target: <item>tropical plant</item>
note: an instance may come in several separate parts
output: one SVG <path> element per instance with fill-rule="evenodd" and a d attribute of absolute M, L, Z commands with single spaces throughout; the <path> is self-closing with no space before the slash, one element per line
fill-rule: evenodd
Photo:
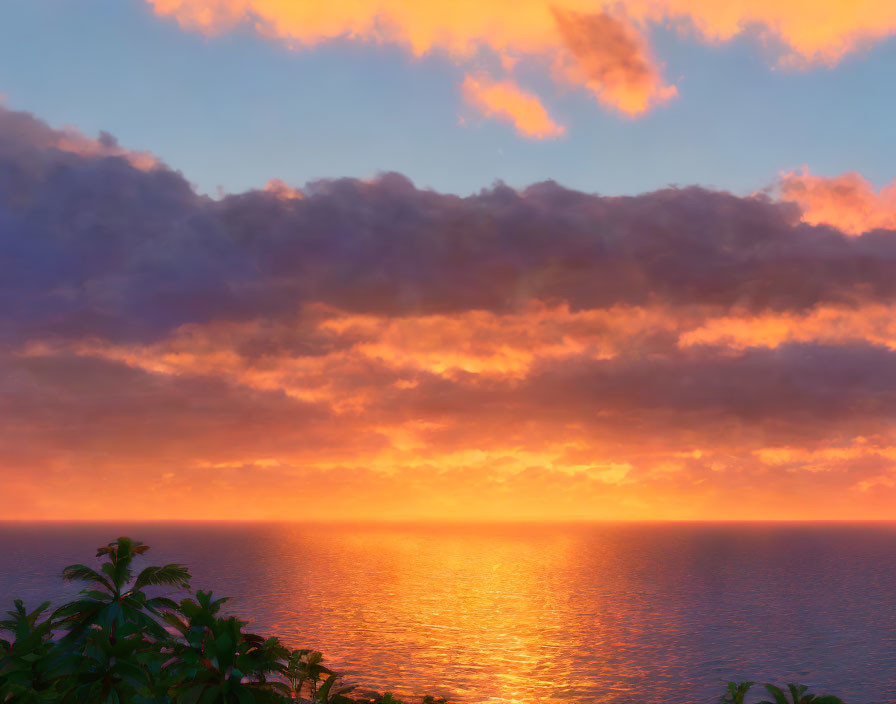
<path fill-rule="evenodd" d="M 401 700 L 397 699 L 391 692 L 386 692 L 381 695 L 376 697 L 374 700 L 374 704 L 402 704 Z"/>
<path fill-rule="evenodd" d="M 16 599 L 13 610 L 7 612 L 9 618 L 0 621 L 0 632 L 9 632 L 12 636 L 11 642 L 0 638 L 0 702 L 21 702 L 22 704 L 45 701 L 52 687 L 52 678 L 48 669 L 47 659 L 52 645 L 52 621 L 48 619 L 40 620 L 50 606 L 49 602 L 44 602 L 31 612 L 27 612 L 22 600 Z"/>
<path fill-rule="evenodd" d="M 133 702 L 139 697 L 149 692 L 151 685 L 149 674 L 144 665 L 145 661 L 155 656 L 154 644 L 146 640 L 138 626 L 131 623 L 122 623 L 113 639 L 107 631 L 100 629 L 90 629 L 85 635 L 85 641 L 81 650 L 66 652 L 60 662 L 57 671 L 58 676 L 66 678 L 66 691 L 61 700 L 63 704 L 116 704 Z"/>
<path fill-rule="evenodd" d="M 134 624 L 156 639 L 167 639 L 167 633 L 158 621 L 165 610 L 176 610 L 178 604 L 164 596 L 148 597 L 144 590 L 151 586 L 167 586 L 179 589 L 189 588 L 190 574 L 185 566 L 177 564 L 145 567 L 134 580 L 131 564 L 136 556 L 144 554 L 150 547 L 124 536 L 97 550 L 97 557 L 106 557 L 100 572 L 82 564 L 71 565 L 62 570 L 65 581 L 83 581 L 90 585 L 80 592 L 80 598 L 58 609 L 54 614 L 62 627 L 69 629 L 68 640 L 80 639 L 88 628 L 95 625 L 108 632 L 110 640 L 114 645 L 117 628 L 126 623 Z"/>
<path fill-rule="evenodd" d="M 312 698 L 316 696 L 319 684 L 323 677 L 334 674 L 331 670 L 322 664 L 322 653 L 311 649 L 299 649 L 291 651 L 286 663 L 284 674 L 289 684 L 292 696 L 300 698 L 306 684 L 308 685 L 309 693 Z"/>
<path fill-rule="evenodd" d="M 746 695 L 749 690 L 755 683 L 750 681 L 727 681 L 727 691 L 722 700 L 727 704 L 744 704 L 744 700 Z"/>
<path fill-rule="evenodd" d="M 353 704 L 353 700 L 347 695 L 356 688 L 354 685 L 337 685 L 341 675 L 337 673 L 331 673 L 312 697 L 313 701 L 319 702 L 322 704 Z"/>
<path fill-rule="evenodd" d="M 782 689 L 774 685 L 768 683 L 764 686 L 772 696 L 775 702 L 767 701 L 760 702 L 760 704 L 843 704 L 842 700 L 837 697 L 829 695 L 819 696 L 807 693 L 808 687 L 804 685 L 787 684 L 791 698 L 790 702 Z"/>
<path fill-rule="evenodd" d="M 215 599 L 211 591 L 197 590 L 195 599 L 185 598 L 173 609 L 165 612 L 162 616 L 165 621 L 172 626 L 186 638 L 188 638 L 190 630 L 211 627 L 219 617 L 218 615 L 223 605 L 228 601 L 230 597 L 220 597 Z"/>
<path fill-rule="evenodd" d="M 256 635 L 242 632 L 246 623 L 235 617 L 221 617 L 217 615 L 225 599 L 213 599 L 211 592 L 198 591 L 196 600 L 186 599 L 181 602 L 180 609 L 184 619 L 170 612 L 164 618 L 183 635 L 183 641 L 173 643 L 171 658 L 163 669 L 173 683 L 169 691 L 172 702 L 190 704 L 230 703 L 243 704 L 271 702 L 283 702 L 290 694 L 290 688 L 276 678 L 286 669 L 282 663 L 290 655 L 275 637 L 266 639 Z"/>

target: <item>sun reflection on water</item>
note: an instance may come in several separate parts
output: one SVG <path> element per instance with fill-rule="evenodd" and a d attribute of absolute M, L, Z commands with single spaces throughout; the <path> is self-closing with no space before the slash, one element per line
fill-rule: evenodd
<path fill-rule="evenodd" d="M 289 646 L 320 649 L 330 664 L 354 682 L 409 698 L 434 693 L 459 704 L 535 703 L 552 700 L 588 704 L 718 701 L 722 680 L 800 681 L 858 704 L 891 704 L 896 658 L 896 525 L 735 525 L 639 524 L 488 526 L 318 526 L 291 524 L 158 525 L 127 529 L 152 546 L 155 562 L 184 562 L 190 566 L 195 586 L 235 598 L 227 605 L 259 634 L 281 636 Z M 75 556 L 108 541 L 108 525 L 0 531 L 0 593 L 38 601 L 63 597 L 58 571 Z"/>
<path fill-rule="evenodd" d="M 558 600 L 564 600 L 570 576 L 572 538 L 565 533 L 469 529 L 431 529 L 410 531 L 369 529 L 361 533 L 321 533 L 317 547 L 327 554 L 332 567 L 323 581 L 318 574 L 311 584 L 301 569 L 296 571 L 295 587 L 304 605 L 280 613 L 273 629 L 286 637 L 309 640 L 373 686 L 409 695 L 408 683 L 419 689 L 419 672 L 433 673 L 428 692 L 481 701 L 532 702 L 533 689 L 552 690 L 568 678 L 557 636 L 565 628 Z M 318 630 L 314 620 L 327 628 Z"/>
<path fill-rule="evenodd" d="M 869 661 L 880 671 L 896 673 L 894 650 L 854 624 L 867 615 L 843 607 L 854 595 L 863 570 L 842 562 L 843 551 L 869 550 L 868 568 L 880 570 L 880 554 L 896 556 L 893 529 L 863 537 L 819 529 L 766 526 L 434 526 L 368 527 L 283 527 L 275 543 L 284 566 L 280 594 L 271 597 L 282 609 L 261 621 L 295 645 L 316 647 L 358 682 L 406 696 L 430 693 L 469 703 L 599 702 L 716 701 L 723 679 L 777 679 L 796 677 L 849 694 L 849 681 L 867 684 Z M 892 608 L 886 626 L 874 615 L 876 628 L 896 629 Z M 896 569 L 888 568 L 884 581 L 896 588 Z"/>

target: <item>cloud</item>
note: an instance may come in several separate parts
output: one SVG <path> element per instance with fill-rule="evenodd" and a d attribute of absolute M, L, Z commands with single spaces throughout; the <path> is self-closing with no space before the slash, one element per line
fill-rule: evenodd
<path fill-rule="evenodd" d="M 279 198 L 288 200 L 291 199 L 301 199 L 305 197 L 300 190 L 290 187 L 280 179 L 270 179 L 265 186 L 264 191 L 273 194 Z"/>
<path fill-rule="evenodd" d="M 396 44 L 416 56 L 438 52 L 468 70 L 479 69 L 496 54 L 505 70 L 513 71 L 520 66 L 552 67 L 555 80 L 587 88 L 605 106 L 634 117 L 675 97 L 676 86 L 663 83 L 662 65 L 651 56 L 648 39 L 653 26 L 673 26 L 706 42 L 725 42 L 747 33 L 759 37 L 766 46 L 777 46 L 778 63 L 794 68 L 836 63 L 843 57 L 896 33 L 896 6 L 888 0 L 845 3 L 840 0 L 822 0 L 812 4 L 810 12 L 800 3 L 767 0 L 626 0 L 619 2 L 580 0 L 532 0 L 483 2 L 380 0 L 325 4 L 279 0 L 146 0 L 158 15 L 174 18 L 182 27 L 212 34 L 230 31 L 239 26 L 249 26 L 259 33 L 299 50 L 333 40 Z M 507 77 L 490 76 L 491 82 L 502 86 Z"/>
<path fill-rule="evenodd" d="M 86 137 L 74 128 L 70 127 L 60 130 L 50 130 L 27 114 L 11 111 L 0 101 L 3 125 L 0 148 L 4 157 L 20 156 L 26 151 L 36 149 L 45 151 L 52 150 L 85 157 L 120 157 L 139 170 L 146 171 L 165 166 L 162 162 L 149 152 L 128 150 L 120 147 L 115 137 L 106 132 L 101 132 L 96 139 Z"/>
<path fill-rule="evenodd" d="M 567 75 L 576 83 L 583 83 L 605 104 L 629 115 L 637 115 L 646 111 L 654 104 L 663 103 L 677 95 L 676 87 L 663 85 L 658 69 L 646 50 L 646 42 L 633 27 L 605 12 L 597 14 L 580 14 L 555 8 L 553 12 L 562 38 L 575 60 L 566 66 Z"/>
<path fill-rule="evenodd" d="M 877 304 L 854 306 L 835 306 L 819 305 L 804 313 L 769 313 L 757 315 L 746 312 L 736 315 L 708 318 L 698 327 L 694 327 L 682 333 L 679 339 L 679 345 L 684 347 L 698 345 L 722 345 L 736 349 L 755 347 L 776 348 L 784 344 L 799 342 L 816 342 L 826 344 L 835 344 L 847 341 L 863 341 L 896 350 L 896 310 L 892 306 Z"/>
<path fill-rule="evenodd" d="M 797 203 L 802 210 L 802 221 L 812 224 L 827 224 L 855 236 L 874 229 L 896 229 L 896 179 L 876 193 L 871 184 L 856 172 L 848 172 L 836 177 L 812 176 L 805 167 L 801 172 L 788 172 L 782 176 L 778 186 L 781 198 Z"/>
<path fill-rule="evenodd" d="M 802 517 L 818 516 L 814 501 L 826 506 L 826 517 L 891 517 L 895 496 L 896 332 L 894 328 L 896 230 L 879 228 L 859 235 L 803 222 L 798 205 L 689 187 L 615 198 L 571 191 L 549 181 L 518 191 L 499 184 L 466 198 L 419 189 L 400 175 L 318 181 L 297 189 L 281 183 L 216 200 L 197 195 L 182 176 L 159 162 L 147 167 L 106 137 L 90 148 L 63 148 L 92 140 L 54 129 L 26 114 L 1 109 L 0 119 L 0 397 L 0 480 L 14 491 L 0 496 L 0 512 L 9 517 L 88 517 L 105 504 L 134 517 L 372 518 L 376 517 L 661 518 L 797 517 L 787 496 L 800 491 Z M 308 485 L 320 500 L 307 506 Z"/>
<path fill-rule="evenodd" d="M 540 139 L 558 137 L 564 133 L 564 128 L 553 121 L 539 101 L 537 97 L 520 89 L 516 84 L 510 81 L 493 82 L 486 76 L 475 77 L 468 74 L 461 87 L 465 100 L 487 116 L 495 116 L 500 119 L 512 122 L 519 132 L 528 137 Z"/>
<path fill-rule="evenodd" d="M 896 8 L 887 0 L 866 0 L 862 2 L 846 3 L 836 0 L 821 0 L 812 3 L 810 8 L 799 3 L 770 0 L 732 0 L 723 4 L 707 0 L 625 0 L 624 5 L 633 16 L 644 19 L 683 21 L 704 38 L 711 41 L 726 41 L 748 32 L 758 32 L 761 37 L 778 41 L 784 45 L 783 62 L 793 67 L 804 67 L 815 64 L 833 65 L 849 53 L 865 48 L 896 33 Z"/>
<path fill-rule="evenodd" d="M 649 56 L 643 33 L 633 25 L 608 13 L 602 6 L 580 0 L 553 3 L 542 0 L 525 0 L 521 3 L 499 2 L 438 2 L 418 3 L 388 0 L 365 0 L 350 6 L 338 3 L 325 5 L 311 3 L 202 0 L 148 0 L 157 14 L 175 18 L 182 26 L 208 33 L 225 32 L 248 22 L 261 34 L 277 39 L 297 49 L 339 39 L 396 44 L 417 56 L 437 52 L 467 69 L 477 69 L 477 78 L 466 77 L 463 89 L 465 97 L 497 117 L 513 115 L 513 121 L 523 133 L 532 136 L 555 136 L 559 132 L 535 96 L 523 95 L 509 78 L 480 75 L 490 55 L 500 57 L 500 65 L 511 72 L 522 64 L 558 67 L 555 73 L 565 83 L 586 87 L 604 104 L 632 116 L 674 96 L 675 88 L 662 85 L 658 68 Z"/>

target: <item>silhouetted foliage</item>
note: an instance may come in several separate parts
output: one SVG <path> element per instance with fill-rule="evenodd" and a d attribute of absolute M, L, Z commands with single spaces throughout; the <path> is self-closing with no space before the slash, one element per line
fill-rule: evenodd
<path fill-rule="evenodd" d="M 200 590 L 178 603 L 166 597 L 147 595 L 147 588 L 163 586 L 185 591 L 191 586 L 188 568 L 177 564 L 145 567 L 135 578 L 131 562 L 150 548 L 123 536 L 96 552 L 103 561 L 99 571 L 80 563 L 64 568 L 63 579 L 88 583 L 75 600 L 49 613 L 49 601 L 28 612 L 22 600 L 16 600 L 6 619 L 0 621 L 0 650 L 0 704 L 291 704 L 404 704 L 391 693 L 350 697 L 356 686 L 343 684 L 341 675 L 325 666 L 321 652 L 309 649 L 288 650 L 276 637 L 263 637 L 245 631 L 246 621 L 220 613 L 228 598 L 213 598 L 212 592 Z M 808 694 L 806 685 L 788 685 L 789 699 L 781 688 L 765 684 L 774 700 L 760 704 L 843 704 L 837 697 Z M 742 704 L 753 682 L 728 682 L 724 703 Z M 448 704 L 445 699 L 425 695 L 421 704 Z"/>
<path fill-rule="evenodd" d="M 722 701 L 728 704 L 744 704 L 744 700 L 747 693 L 755 683 L 750 681 L 745 681 L 739 682 L 727 681 L 727 692 Z"/>
<path fill-rule="evenodd" d="M 759 704 L 843 704 L 841 700 L 834 696 L 819 696 L 807 693 L 808 687 L 805 685 L 787 684 L 790 695 L 790 701 L 781 688 L 771 684 L 765 684 L 767 690 L 773 697 L 774 701 L 764 701 Z"/>

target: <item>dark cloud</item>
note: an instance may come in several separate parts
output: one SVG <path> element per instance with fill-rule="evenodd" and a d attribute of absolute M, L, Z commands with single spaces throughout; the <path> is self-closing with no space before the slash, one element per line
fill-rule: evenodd
<path fill-rule="evenodd" d="M 141 170 L 122 156 L 72 153 L 53 146 L 61 136 L 25 114 L 0 111 L 0 275 L 6 323 L 31 336 L 45 332 L 153 339 L 186 322 L 291 316 L 307 301 L 323 301 L 345 309 L 394 315 L 471 309 L 508 310 L 532 298 L 569 301 L 574 308 L 601 307 L 616 303 L 739 306 L 754 310 L 802 310 L 824 301 L 892 300 L 896 292 L 896 233 L 880 231 L 856 239 L 830 228 L 799 225 L 793 206 L 694 188 L 665 190 L 634 197 L 608 198 L 571 191 L 549 181 L 518 192 L 500 185 L 465 199 L 418 189 L 400 175 L 388 174 L 370 182 L 347 179 L 309 184 L 306 199 L 281 199 L 272 193 L 254 191 L 216 201 L 197 196 L 183 178 L 163 165 Z"/>
<path fill-rule="evenodd" d="M 35 502 L 32 514 L 57 513 L 71 482 L 68 467 L 91 478 L 84 495 L 115 496 L 102 478 L 119 462 L 125 477 L 157 476 L 158 507 L 196 494 L 211 475 L 223 490 L 254 492 L 261 472 L 284 491 L 312 483 L 324 492 L 339 484 L 343 510 L 363 512 L 365 491 L 396 507 L 401 487 L 451 506 L 498 501 L 512 493 L 534 514 L 543 491 L 555 498 L 555 508 L 590 515 L 575 497 L 580 490 L 609 506 L 616 496 L 643 507 L 646 500 L 628 482 L 677 487 L 676 506 L 689 516 L 687 487 L 699 487 L 705 506 L 776 470 L 775 488 L 798 486 L 792 468 L 841 465 L 817 486 L 877 495 L 890 491 L 896 408 L 896 359 L 879 306 L 896 304 L 896 231 L 876 230 L 855 238 L 830 227 L 805 225 L 794 205 L 692 187 L 612 198 L 572 191 L 548 181 L 518 192 L 500 184 L 465 198 L 420 189 L 398 174 L 310 183 L 300 199 L 283 189 L 253 191 L 216 200 L 197 195 L 182 176 L 150 156 L 128 153 L 108 134 L 95 141 L 55 130 L 27 115 L 0 109 L 0 396 L 2 472 Z M 852 314 L 840 336 L 820 337 L 810 320 L 801 337 L 768 343 L 746 323 L 751 315 L 772 315 L 788 324 L 827 306 Z M 681 344 L 679 334 L 723 317 L 729 327 L 744 322 L 744 344 Z M 24 468 L 54 476 L 51 507 Z M 755 455 L 773 446 L 799 447 L 800 453 Z M 258 507 L 278 491 L 257 489 Z M 826 444 L 854 449 L 813 455 Z"/>
<path fill-rule="evenodd" d="M 798 343 L 773 349 L 757 348 L 732 356 L 707 348 L 660 356 L 620 356 L 607 360 L 576 357 L 538 364 L 524 380 L 508 383 L 481 380 L 473 376 L 447 379 L 429 374 L 416 388 L 401 392 L 380 390 L 374 414 L 393 423 L 422 417 L 446 423 L 429 434 L 428 441 L 450 447 L 475 437 L 483 444 L 504 442 L 519 445 L 546 443 L 578 425 L 588 440 L 624 453 L 633 443 L 644 446 L 787 445 L 813 446 L 831 441 L 846 441 L 857 436 L 890 433 L 896 412 L 896 352 L 868 345 L 828 346 Z"/>
<path fill-rule="evenodd" d="M 217 377 L 197 373 L 189 376 L 154 374 L 117 362 L 62 353 L 35 357 L 0 357 L 0 414 L 7 420 L 0 434 L 0 445 L 6 458 L 13 452 L 23 452 L 41 456 L 57 454 L 60 448 L 83 457 L 96 455 L 126 458 L 132 456 L 168 461 L 185 453 L 191 458 L 216 456 L 223 435 L 227 437 L 230 452 L 258 452 L 261 446 L 272 452 L 301 445 L 331 420 L 330 406 L 296 401 L 276 392 L 267 392 L 237 387 Z"/>

